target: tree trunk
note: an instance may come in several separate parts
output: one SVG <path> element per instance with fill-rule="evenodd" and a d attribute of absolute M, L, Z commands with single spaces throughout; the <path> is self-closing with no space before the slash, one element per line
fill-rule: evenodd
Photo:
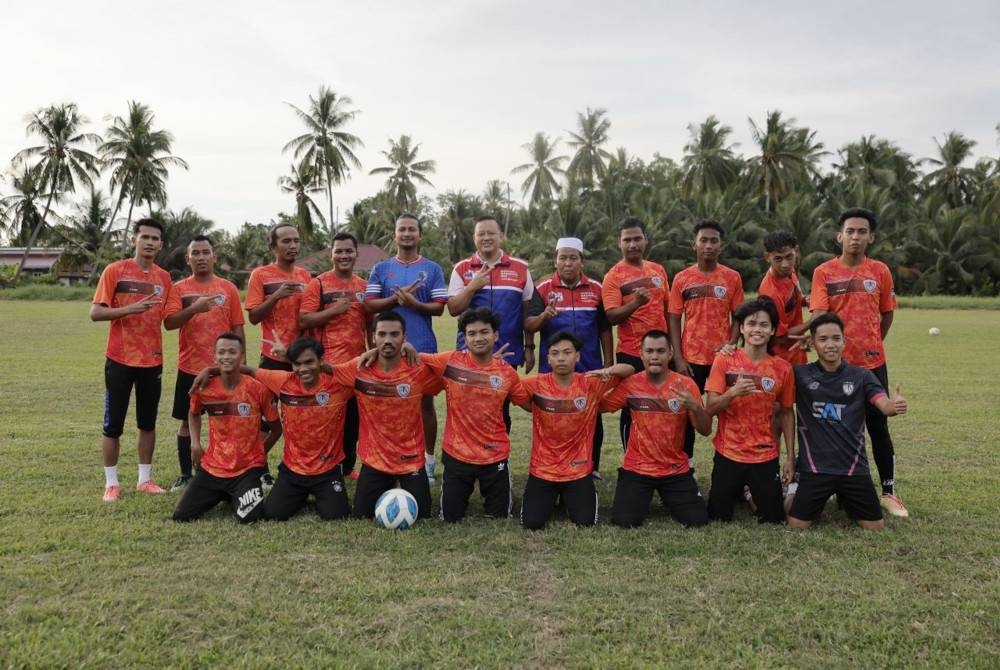
<path fill-rule="evenodd" d="M 110 238 L 115 218 L 120 210 L 121 204 L 124 198 L 120 196 L 109 219 L 106 231 L 102 234 L 99 247 L 95 251 L 95 260 L 87 280 L 88 284 L 91 284 L 97 271 L 97 257 L 102 249 L 106 246 Z"/>
<path fill-rule="evenodd" d="M 19 277 L 23 270 L 32 248 L 36 241 L 41 230 L 45 224 L 45 221 L 50 211 L 50 206 L 55 194 L 54 185 L 46 203 L 46 205 L 42 216 L 35 226 L 33 230 L 19 264 L 17 274 Z"/>

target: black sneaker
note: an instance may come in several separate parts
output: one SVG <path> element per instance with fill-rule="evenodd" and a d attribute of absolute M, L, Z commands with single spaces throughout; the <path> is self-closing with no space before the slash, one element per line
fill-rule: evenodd
<path fill-rule="evenodd" d="M 274 486 L 275 482 L 273 477 L 270 472 L 266 472 L 260 477 L 261 486 L 264 491 L 268 491 Z"/>
<path fill-rule="evenodd" d="M 184 475 L 180 475 L 172 484 L 168 490 L 172 493 L 176 493 L 184 491 L 188 485 L 191 479 L 191 476 Z"/>

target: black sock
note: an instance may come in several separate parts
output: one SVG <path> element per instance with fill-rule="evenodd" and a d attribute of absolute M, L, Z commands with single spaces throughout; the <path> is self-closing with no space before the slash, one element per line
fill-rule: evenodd
<path fill-rule="evenodd" d="M 191 440 L 190 436 L 185 436 L 177 435 L 177 442 L 178 461 L 180 466 L 181 475 L 185 477 L 192 476 Z"/>

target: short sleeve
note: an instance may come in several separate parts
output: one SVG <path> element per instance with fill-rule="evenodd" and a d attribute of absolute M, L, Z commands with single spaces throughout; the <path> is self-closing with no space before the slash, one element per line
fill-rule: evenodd
<path fill-rule="evenodd" d="M 821 264 L 813 273 L 809 306 L 810 311 L 822 310 L 823 311 L 829 311 L 829 297 L 827 291 L 823 267 Z"/>
<path fill-rule="evenodd" d="M 231 327 L 241 326 L 245 324 L 245 318 L 243 312 L 240 307 L 240 298 L 238 290 L 231 282 L 226 282 L 225 287 L 227 295 L 227 303 L 229 307 L 229 323 Z M 171 295 L 178 293 L 175 289 Z"/>
<path fill-rule="evenodd" d="M 419 375 L 419 379 L 422 389 L 422 394 L 426 396 L 436 395 L 444 389 L 443 381 L 433 369 L 426 365 L 422 365 Z"/>
<path fill-rule="evenodd" d="M 544 301 L 539 292 L 535 291 L 528 302 L 526 313 L 526 317 L 532 317 L 540 315 L 544 311 L 545 307 Z"/>
<path fill-rule="evenodd" d="M 881 287 L 879 309 L 880 313 L 887 313 L 896 310 L 896 302 L 893 279 L 891 272 L 886 265 L 882 264 L 880 267 L 882 278 L 879 283 Z"/>
<path fill-rule="evenodd" d="M 595 376 L 593 377 L 590 376 L 586 377 L 588 389 L 595 397 L 598 401 L 610 390 L 616 387 L 621 383 L 622 379 L 615 375 L 609 375 L 608 379 L 605 380 Z"/>
<path fill-rule="evenodd" d="M 110 307 L 114 304 L 115 291 L 119 274 L 117 266 L 112 265 L 107 267 L 102 273 L 97 286 L 93 300 L 93 304 L 98 304 Z"/>
<path fill-rule="evenodd" d="M 518 406 L 523 405 L 529 402 L 531 397 L 524 384 L 520 378 L 514 373 L 511 387 L 508 396 L 511 403 Z"/>
<path fill-rule="evenodd" d="M 684 305 L 681 284 L 677 275 L 675 275 L 674 282 L 670 290 L 667 313 L 679 316 L 683 314 L 684 310 Z"/>
<path fill-rule="evenodd" d="M 429 289 L 432 302 L 446 303 L 449 292 L 444 280 L 443 270 L 435 263 L 432 273 L 431 281 L 427 288 Z"/>
<path fill-rule="evenodd" d="M 600 404 L 600 409 L 604 412 L 614 412 L 626 406 L 628 394 L 627 387 L 624 383 L 602 397 Z"/>
<path fill-rule="evenodd" d="M 382 292 L 382 274 L 383 262 L 376 264 L 368 278 L 365 293 L 366 300 L 379 299 L 383 297 Z"/>
<path fill-rule="evenodd" d="M 456 266 L 452 271 L 448 288 L 448 296 L 451 297 L 456 295 L 464 289 L 466 285 L 462 279 Z"/>
<path fill-rule="evenodd" d="M 782 408 L 790 408 L 794 406 L 795 402 L 795 380 L 791 365 L 785 367 L 784 381 L 779 398 L 779 403 Z"/>
<path fill-rule="evenodd" d="M 881 397 L 888 397 L 888 393 L 871 370 L 864 370 L 863 377 L 864 392 L 866 400 L 870 403 L 875 403 Z"/>
<path fill-rule="evenodd" d="M 164 307 L 163 313 L 164 319 L 173 315 L 182 310 L 180 291 L 175 289 L 169 292 Z"/>
<path fill-rule="evenodd" d="M 332 366 L 332 375 L 335 381 L 345 386 L 353 388 L 356 376 L 358 359 L 354 358 L 347 362 Z"/>
<path fill-rule="evenodd" d="M 245 305 L 245 309 L 250 310 L 260 306 L 264 301 L 263 283 L 259 269 L 252 272 L 249 279 L 246 295 Z"/>
<path fill-rule="evenodd" d="M 442 353 L 419 353 L 418 357 L 421 362 L 436 375 L 442 375 L 444 372 L 452 355 L 452 352 L 444 352 Z"/>
<path fill-rule="evenodd" d="M 742 278 L 737 271 L 733 271 L 731 276 L 732 290 L 732 298 L 730 303 L 732 312 L 735 312 L 744 301 L 744 295 Z"/>
<path fill-rule="evenodd" d="M 308 284 L 304 292 L 302 300 L 300 304 L 299 313 L 304 314 L 314 313 L 320 311 L 321 305 L 321 283 L 319 277 L 312 279 Z"/>
<path fill-rule="evenodd" d="M 705 387 L 706 392 L 713 392 L 719 394 L 725 393 L 727 389 L 725 377 L 728 367 L 724 355 L 716 355 L 711 368 Z"/>
<path fill-rule="evenodd" d="M 602 285 L 602 300 L 606 308 L 616 308 L 621 306 L 623 301 L 622 298 L 619 279 L 613 267 L 605 276 Z"/>
<path fill-rule="evenodd" d="M 278 370 L 273 370 L 257 369 L 252 376 L 273 393 L 280 393 L 282 386 L 295 374 L 290 372 Z"/>
<path fill-rule="evenodd" d="M 203 413 L 203 405 L 200 391 L 196 391 L 190 395 L 189 409 L 190 413 L 197 415 Z"/>
<path fill-rule="evenodd" d="M 277 401 L 274 395 L 266 388 L 262 388 L 260 394 L 261 412 L 264 419 L 270 423 L 279 422 L 279 416 L 277 406 Z"/>

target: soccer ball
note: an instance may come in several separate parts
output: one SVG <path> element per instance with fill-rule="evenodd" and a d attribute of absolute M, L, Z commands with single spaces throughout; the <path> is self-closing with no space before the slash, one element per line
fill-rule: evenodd
<path fill-rule="evenodd" d="M 375 520 L 379 527 L 394 530 L 403 530 L 411 528 L 416 522 L 419 510 L 417 502 L 413 495 L 400 488 L 393 488 L 382 494 L 375 505 Z"/>
<path fill-rule="evenodd" d="M 939 328 L 935 327 L 931 327 L 929 330 L 929 335 L 934 336 L 939 336 L 941 332 Z"/>

